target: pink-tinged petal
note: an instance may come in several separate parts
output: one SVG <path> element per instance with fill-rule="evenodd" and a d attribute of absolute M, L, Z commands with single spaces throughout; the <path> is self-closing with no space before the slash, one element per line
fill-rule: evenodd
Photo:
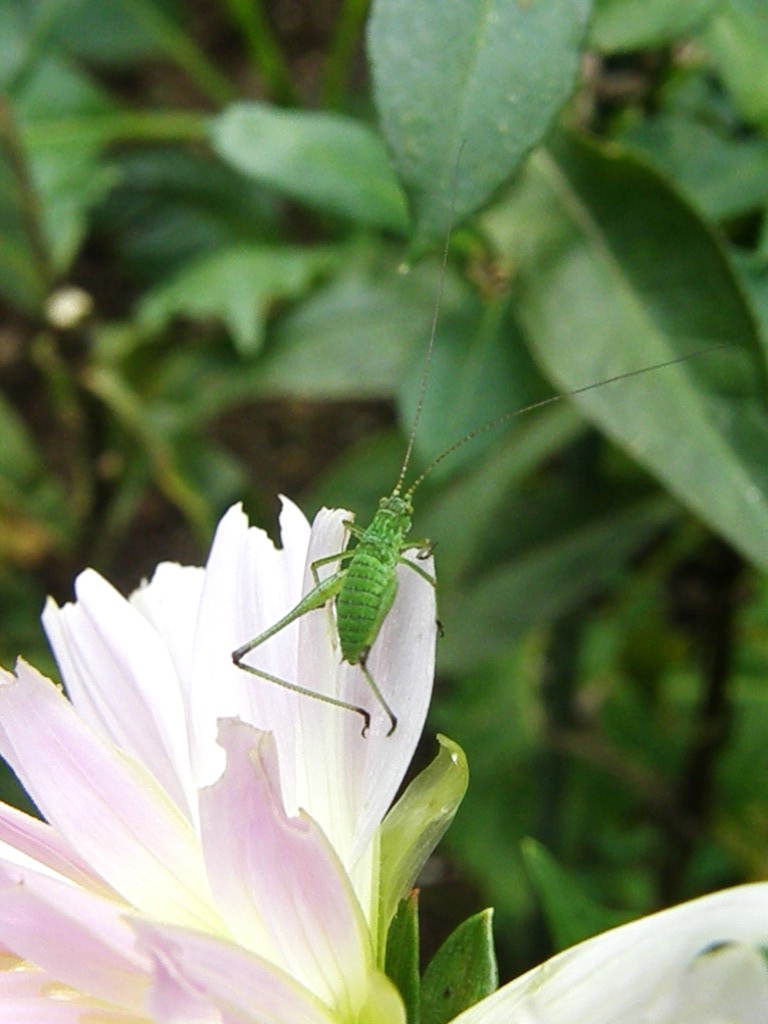
<path fill-rule="evenodd" d="M 228 510 L 217 529 L 207 563 L 191 670 L 190 725 L 193 756 L 199 786 L 214 782 L 224 767 L 223 753 L 216 743 L 216 723 L 219 717 L 236 717 L 276 732 L 280 745 L 294 732 L 296 694 L 249 675 L 232 664 L 230 652 L 274 623 L 294 605 L 300 591 L 301 579 L 292 579 L 291 568 L 298 555 L 277 548 L 263 531 L 250 527 L 240 506 Z M 286 629 L 259 648 L 259 666 L 269 672 L 290 679 L 296 674 L 296 626 Z M 302 544 L 294 519 L 301 513 L 291 517 L 294 547 Z M 307 549 L 304 541 L 302 560 Z"/>
<path fill-rule="evenodd" d="M 163 641 L 149 622 L 94 570 L 85 570 L 75 581 L 76 603 L 59 607 L 49 599 L 42 619 L 70 698 L 82 718 L 96 731 L 142 763 L 188 815 L 194 806 L 183 703 L 175 668 Z"/>
<path fill-rule="evenodd" d="M 72 991 L 43 972 L 20 965 L 15 965 L 9 969 L 0 968 L 0 1018 L 4 1024 L 153 1024 L 146 1018 L 104 1007 L 101 1003 Z"/>
<path fill-rule="evenodd" d="M 17 956 L 35 965 L 68 986 L 126 1009 L 138 1011 L 142 1008 L 148 963 L 136 950 L 135 934 L 125 921 L 126 905 L 94 895 L 67 882 L 0 864 L 0 941 Z"/>
<path fill-rule="evenodd" d="M 331 1013 L 313 995 L 275 967 L 233 943 L 205 934 L 140 922 L 135 924 L 143 949 L 154 959 L 153 987 L 148 1000 L 151 1014 L 158 1024 L 186 1024 L 187 1019 L 180 1012 L 186 1009 L 199 1013 L 191 1021 L 209 1021 L 202 1014 L 207 1007 L 216 1007 L 221 1013 L 222 1024 L 338 1024 L 339 1018 Z"/>
<path fill-rule="evenodd" d="M 679 996 L 692 981 L 691 972 L 698 974 L 694 987 L 701 991 L 704 979 L 714 968 L 722 984 L 722 968 L 727 967 L 729 980 L 721 990 L 721 998 L 699 1022 L 765 1020 L 766 968 L 762 955 L 749 960 L 739 954 L 739 947 L 749 946 L 762 951 L 768 944 L 768 883 L 754 883 L 712 894 L 643 918 L 594 937 L 563 952 L 509 984 L 456 1018 L 455 1024 L 622 1024 L 637 1021 L 659 1024 L 677 1024 L 692 1020 Z M 734 986 L 744 987 L 746 967 L 748 990 L 740 992 L 754 1016 L 733 1016 L 725 1009 L 736 1004 Z M 733 947 L 737 955 L 708 965 L 709 955 Z"/>
<path fill-rule="evenodd" d="M 13 863 L 30 866 L 36 864 L 87 888 L 108 894 L 109 889 L 80 856 L 49 824 L 6 804 L 0 803 L 0 857 Z"/>
<path fill-rule="evenodd" d="M 281 803 L 277 755 L 274 738 L 234 719 L 220 722 L 220 741 L 227 753 L 226 771 L 216 783 L 201 794 L 201 829 L 210 882 L 217 904 L 234 937 L 287 972 L 319 996 L 328 1005 L 337 1007 L 341 1016 L 354 1019 L 364 997 L 373 960 L 370 939 L 357 901 L 337 856 L 314 821 L 306 815 L 288 819 Z"/>
<path fill-rule="evenodd" d="M 82 721 L 56 686 L 21 661 L 15 677 L 0 671 L 0 751 L 50 824 L 77 849 L 82 858 L 117 892 L 136 907 L 174 922 L 215 928 L 219 921 L 206 898 L 207 884 L 196 832 L 163 790 L 143 767 L 105 742 Z"/>

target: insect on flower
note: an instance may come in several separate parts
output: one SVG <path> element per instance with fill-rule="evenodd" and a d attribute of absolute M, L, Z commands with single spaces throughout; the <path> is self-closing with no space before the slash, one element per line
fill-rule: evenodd
<path fill-rule="evenodd" d="M 438 454 L 420 475 L 406 487 L 405 480 L 423 407 L 436 331 L 448 254 L 448 238 L 443 253 L 440 277 L 416 408 L 399 476 L 391 493 L 380 500 L 378 509 L 369 525 L 363 529 L 349 519 L 344 524 L 353 542 L 351 547 L 316 560 L 310 565 L 314 585 L 295 606 L 268 628 L 234 650 L 231 656 L 235 665 L 250 674 L 298 693 L 358 714 L 363 718 L 362 734 L 366 735 L 371 723 L 371 712 L 359 704 L 313 690 L 297 682 L 283 679 L 243 660 L 254 650 L 298 619 L 333 602 L 333 626 L 343 662 L 359 667 L 372 693 L 389 718 L 388 736 L 394 733 L 398 717 L 368 668 L 368 657 L 391 608 L 397 592 L 397 569 L 400 564 L 417 573 L 434 588 L 437 580 L 417 561 L 428 558 L 432 550 L 431 541 L 409 539 L 414 508 L 412 500 L 417 489 L 431 471 L 449 455 L 480 434 L 513 418 L 566 397 L 578 395 L 599 387 L 681 362 L 691 357 L 723 346 L 718 345 L 636 370 L 623 373 L 503 414 L 469 432 Z M 337 566 L 329 576 L 322 578 L 319 571 L 325 565 Z"/>

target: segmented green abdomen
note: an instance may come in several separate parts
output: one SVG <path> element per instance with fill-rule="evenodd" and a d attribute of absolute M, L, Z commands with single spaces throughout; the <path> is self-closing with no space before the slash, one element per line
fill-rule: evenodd
<path fill-rule="evenodd" d="M 398 551 L 393 558 L 382 558 L 382 552 L 361 542 L 350 562 L 341 588 L 336 599 L 336 622 L 343 660 L 354 664 L 360 661 L 360 657 L 373 643 L 394 599 L 397 586 L 395 575 Z"/>

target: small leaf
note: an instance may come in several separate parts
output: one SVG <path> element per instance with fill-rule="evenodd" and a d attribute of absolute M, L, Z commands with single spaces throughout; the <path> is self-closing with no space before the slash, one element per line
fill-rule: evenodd
<path fill-rule="evenodd" d="M 140 280 L 155 283 L 168 277 L 194 259 L 242 244 L 274 242 L 278 236 L 275 202 L 260 185 L 209 154 L 190 149 L 154 148 L 122 152 L 114 156 L 119 183 L 105 205 L 100 222 L 101 229 L 110 234 L 122 260 Z"/>
<path fill-rule="evenodd" d="M 644 120 L 622 137 L 622 142 L 639 150 L 679 187 L 683 188 L 702 213 L 715 220 L 740 216 L 765 205 L 768 200 L 768 140 L 738 134 L 732 137 L 703 119 L 695 119 L 685 114 L 661 115 Z M 697 159 L 690 159 L 695 152 Z"/>
<path fill-rule="evenodd" d="M 317 209 L 364 224 L 404 233 L 408 227 L 404 199 L 390 168 L 386 151 L 377 136 L 366 126 L 349 118 L 334 114 L 281 110 L 262 104 L 241 102 L 231 106 L 211 123 L 211 136 L 214 149 L 234 167 L 278 192 Z"/>
<path fill-rule="evenodd" d="M 557 950 L 564 948 L 600 932 L 626 922 L 631 915 L 622 914 L 597 904 L 587 895 L 579 885 L 557 862 L 542 845 L 531 839 L 524 839 L 520 845 L 526 870 L 539 897 L 548 926 Z"/>
<path fill-rule="evenodd" d="M 386 973 L 398 989 L 406 1007 L 408 1024 L 419 1024 L 420 1008 L 419 941 L 418 891 L 414 890 L 401 902 L 389 928 L 386 950 Z"/>
<path fill-rule="evenodd" d="M 623 503 L 616 498 L 597 491 L 577 502 L 571 491 L 559 484 L 543 485 L 535 490 L 529 488 L 506 513 L 504 537 L 498 540 L 499 548 L 483 573 L 475 568 L 472 580 L 441 594 L 441 612 L 449 623 L 472 623 L 471 631 L 459 626 L 447 630 L 439 649 L 441 664 L 453 670 L 467 670 L 501 652 L 533 626 L 546 624 L 608 588 L 618 572 L 675 517 L 675 507 L 666 495 L 625 497 Z"/>
<path fill-rule="evenodd" d="M 485 910 L 462 923 L 438 950 L 424 973 L 421 991 L 421 1024 L 446 1024 L 459 1014 L 495 991 L 498 986 L 498 974 L 492 935 L 492 910 Z"/>
<path fill-rule="evenodd" d="M 467 788 L 468 770 L 466 759 L 460 747 L 444 736 L 438 736 L 440 750 L 437 756 L 409 785 L 403 794 L 388 813 L 381 827 L 381 860 L 379 921 L 381 934 L 379 946 L 383 947 L 389 925 L 400 901 L 411 889 L 421 868 L 451 823 Z"/>
<path fill-rule="evenodd" d="M 60 12 L 54 29 L 57 40 L 65 46 L 68 51 L 97 64 L 117 66 L 130 64 L 138 60 L 159 59 L 165 54 L 157 36 L 145 22 L 136 15 L 140 8 L 131 7 L 122 0 L 68 0 L 67 4 L 59 4 Z M 169 14 L 176 5 L 170 0 L 160 0 L 146 5 L 151 11 L 153 7 Z M 83 31 L 83 25 L 87 25 L 87 32 Z"/>
<path fill-rule="evenodd" d="M 287 247 L 241 246 L 203 257 L 189 264 L 170 280 L 159 285 L 146 295 L 139 306 L 139 318 L 149 330 L 162 328 L 174 316 L 181 315 L 196 318 L 218 317 L 224 322 L 242 354 L 252 354 L 261 347 L 266 317 L 272 304 L 279 298 L 295 298 L 306 290 L 313 277 L 331 264 L 335 257 L 330 251 L 319 249 L 305 250 Z"/>
<path fill-rule="evenodd" d="M 78 127 L 96 118 L 107 117 L 116 110 L 111 99 L 81 71 L 62 57 L 49 55 L 26 74 L 14 98 L 40 208 L 41 224 L 49 249 L 53 269 L 59 274 L 66 273 L 77 253 L 88 229 L 90 212 L 112 184 L 112 171 L 100 157 L 101 144 L 97 141 L 78 137 Z M 35 129 L 44 126 L 34 142 Z M 60 131 L 54 125 L 64 125 Z"/>
<path fill-rule="evenodd" d="M 590 38 L 593 45 L 599 50 L 606 53 L 626 51 L 669 44 L 685 34 L 699 28 L 720 0 L 688 0 L 685 4 L 671 3 L 667 0 L 595 0 L 594 15 L 590 30 Z"/>
<path fill-rule="evenodd" d="M 406 375 L 413 375 L 414 351 L 420 361 L 428 335 L 440 270 L 435 263 L 424 261 L 405 275 L 396 272 L 394 260 L 373 259 L 360 247 L 354 247 L 340 273 L 299 306 L 286 312 L 275 328 L 275 344 L 265 359 L 262 376 L 263 392 L 316 397 L 391 397 Z M 442 310 L 447 317 L 459 316 L 467 300 L 467 285 L 449 270 L 444 281 Z"/>
<path fill-rule="evenodd" d="M 746 121 L 764 126 L 768 124 L 768 63 L 765 58 L 768 41 L 768 25 L 764 0 L 722 0 L 701 39 L 711 55 L 738 109 Z"/>
<path fill-rule="evenodd" d="M 580 47 L 590 7 L 589 0 L 547 0 L 543 3 L 489 0 L 375 0 L 369 25 L 368 49 L 373 71 L 376 102 L 383 129 L 410 200 L 414 223 L 412 244 L 417 251 L 444 237 L 449 228 L 480 206 L 516 170 L 526 153 L 544 137 L 552 118 L 571 93 L 578 67 Z"/>

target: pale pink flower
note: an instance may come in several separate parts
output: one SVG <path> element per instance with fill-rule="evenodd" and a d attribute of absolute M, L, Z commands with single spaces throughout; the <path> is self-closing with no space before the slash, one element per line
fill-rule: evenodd
<path fill-rule="evenodd" d="M 219 525 L 205 570 L 164 563 L 128 602 L 93 570 L 77 578 L 75 604 L 47 606 L 43 621 L 70 698 L 24 662 L 0 677 L 0 750 L 47 821 L 0 804 L 0 1019 L 15 1024 L 119 1024 L 317 1024 L 403 1021 L 401 998 L 381 972 L 379 828 L 407 767 L 425 719 L 433 675 L 435 613 L 433 589 L 415 573 L 401 569 L 399 594 L 369 658 L 369 668 L 400 718 L 394 735 L 356 667 L 340 664 L 329 610 L 310 613 L 251 654 L 250 660 L 269 672 L 370 708 L 373 723 L 364 739 L 360 717 L 253 678 L 232 665 L 229 652 L 288 611 L 310 584 L 309 563 L 344 546 L 344 511 L 322 511 L 311 529 L 295 507 L 285 502 L 281 518 L 283 548 L 277 550 L 261 531 L 250 529 L 240 508 L 230 509 Z"/>

